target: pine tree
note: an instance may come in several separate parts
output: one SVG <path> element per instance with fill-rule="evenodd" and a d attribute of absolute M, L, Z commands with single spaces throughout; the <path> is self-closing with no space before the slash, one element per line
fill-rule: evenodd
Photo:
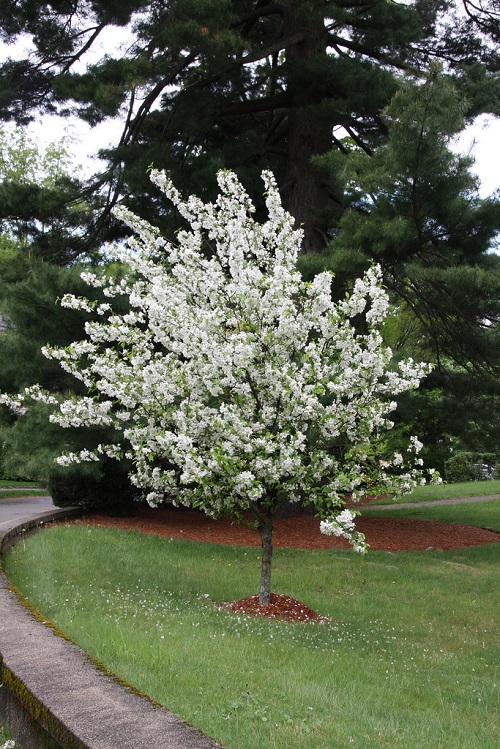
<path fill-rule="evenodd" d="M 411 423 L 442 461 L 450 447 L 500 451 L 500 438 L 494 417 L 500 406 L 499 374 L 500 370 L 500 257 L 492 251 L 500 230 L 500 204 L 496 198 L 480 199 L 477 179 L 470 171 L 471 159 L 452 152 L 453 137 L 463 128 L 464 102 L 440 71 L 434 68 L 425 82 L 409 82 L 398 92 L 384 114 L 388 135 L 387 143 L 369 156 L 351 142 L 344 144 L 349 153 L 342 157 L 335 153 L 323 161 L 333 160 L 334 173 L 343 175 L 348 208 L 339 222 L 338 232 L 325 255 L 304 258 L 305 274 L 313 274 L 318 265 L 325 264 L 335 272 L 339 289 L 349 285 L 374 259 L 383 263 L 385 282 L 391 291 L 397 312 L 388 335 L 394 349 L 435 362 L 435 370 L 419 393 L 411 397 L 400 413 L 408 428 Z"/>
<path fill-rule="evenodd" d="M 488 36 L 495 33 L 486 13 L 447 22 L 449 11 L 463 7 L 460 1 L 415 0 L 404 5 L 384 0 L 171 0 L 111 2 L 104 0 L 49 3 L 38 0 L 5 1 L 0 16 L 5 39 L 12 40 L 21 32 L 32 34 L 37 53 L 29 59 L 7 61 L 2 67 L 4 84 L 0 94 L 0 116 L 27 120 L 34 111 L 75 111 L 92 124 L 119 114 L 124 124 L 118 148 L 108 151 L 109 169 L 98 184 L 109 191 L 105 208 L 93 229 L 98 233 L 108 226 L 109 209 L 123 193 L 130 196 L 132 207 L 146 218 L 159 195 L 150 191 L 145 171 L 151 163 L 168 171 L 182 189 L 213 197 L 216 171 L 222 167 L 234 168 L 254 195 L 259 195 L 258 178 L 262 168 L 272 168 L 278 177 L 285 206 L 304 229 L 304 249 L 322 251 L 345 203 L 339 184 L 310 159 L 341 145 L 331 133 L 342 126 L 370 154 L 386 135 L 380 114 L 400 85 L 400 73 L 420 75 L 436 56 L 444 60 L 450 75 L 468 92 L 470 116 L 484 110 L 498 112 L 498 93 L 494 88 L 499 57 Z M 127 49 L 90 63 L 84 71 L 77 70 L 110 26 L 128 27 L 132 37 Z M 171 227 L 176 224 L 166 212 L 165 223 Z"/>
<path fill-rule="evenodd" d="M 384 114 L 388 135 L 387 143 L 370 156 L 355 146 L 344 158 L 332 155 L 335 174 L 344 174 L 347 209 L 340 220 L 337 234 L 329 245 L 328 262 L 342 285 L 356 277 L 372 260 L 383 262 L 386 282 L 400 302 L 413 312 L 436 362 L 450 360 L 460 367 L 492 373 L 500 367 L 500 351 L 495 344 L 498 335 L 500 276 L 498 257 L 490 253 L 500 229 L 500 204 L 495 197 L 481 199 L 478 192 L 478 180 L 471 172 L 472 160 L 451 151 L 452 139 L 463 127 L 464 102 L 440 71 L 434 69 L 424 83 L 408 83 L 396 95 Z"/>
<path fill-rule="evenodd" d="M 49 143 L 45 148 L 41 148 L 34 138 L 29 135 L 27 128 L 0 127 L 0 235 L 3 252 L 15 251 L 23 255 L 42 258 L 61 267 L 75 261 L 84 251 L 88 254 L 83 238 L 89 221 L 90 209 L 82 194 L 83 185 L 78 177 L 70 155 L 73 144 L 71 137 L 67 135 L 58 142 Z M 20 270 L 15 263 L 10 267 L 4 262 L 0 271 L 2 279 L 8 276 L 14 277 Z"/>

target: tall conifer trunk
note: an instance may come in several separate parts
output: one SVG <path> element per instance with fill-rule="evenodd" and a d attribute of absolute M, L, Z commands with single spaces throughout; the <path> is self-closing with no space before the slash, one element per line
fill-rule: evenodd
<path fill-rule="evenodd" d="M 329 152 L 332 146 L 332 127 L 331 116 L 325 116 L 318 105 L 323 97 L 327 95 L 327 90 L 323 90 L 324 82 L 318 79 L 318 72 L 321 68 L 321 61 L 327 59 L 327 34 L 324 23 L 324 3 L 317 0 L 313 3 L 302 0 L 289 0 L 283 10 L 283 36 L 288 37 L 300 32 L 304 35 L 303 41 L 288 48 L 286 53 L 289 73 L 288 88 L 293 98 L 293 103 L 288 112 L 287 149 L 287 166 L 282 193 L 284 207 L 295 219 L 296 225 L 304 230 L 303 252 L 322 252 L 327 244 L 327 231 L 331 223 L 331 211 L 335 204 L 341 202 L 340 196 L 336 196 L 328 172 L 313 165 L 312 157 Z M 309 86 L 305 81 L 309 75 Z"/>

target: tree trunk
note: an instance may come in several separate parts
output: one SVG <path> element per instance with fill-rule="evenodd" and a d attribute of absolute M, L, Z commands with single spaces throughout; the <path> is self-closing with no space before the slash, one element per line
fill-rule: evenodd
<path fill-rule="evenodd" d="M 338 214 L 342 199 L 332 182 L 328 172 L 312 164 L 312 157 L 326 153 L 332 149 L 332 118 L 322 110 L 321 101 L 329 96 L 326 83 L 318 79 L 318 71 L 322 69 L 320 63 L 327 60 L 327 34 L 324 24 L 324 8 L 322 2 L 306 3 L 302 0 L 290 0 L 283 8 L 283 34 L 288 37 L 299 31 L 304 34 L 304 39 L 287 50 L 287 63 L 289 72 L 287 87 L 293 101 L 288 113 L 287 155 L 287 167 L 282 192 L 283 206 L 295 219 L 296 226 L 304 229 L 303 252 L 322 252 L 328 241 L 327 231 L 332 224 L 332 214 Z M 308 66 L 313 77 L 309 86 L 304 85 Z"/>
<path fill-rule="evenodd" d="M 261 565 L 261 575 L 259 595 L 259 605 L 269 605 L 271 592 L 271 579 L 272 557 L 273 548 L 272 545 L 272 539 L 273 527 L 271 515 L 266 515 L 258 517 L 257 526 L 261 539 L 262 550 Z"/>

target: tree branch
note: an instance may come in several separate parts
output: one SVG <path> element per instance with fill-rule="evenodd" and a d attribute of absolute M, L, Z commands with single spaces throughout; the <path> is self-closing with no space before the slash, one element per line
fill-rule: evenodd
<path fill-rule="evenodd" d="M 328 45 L 333 47 L 340 54 L 346 54 L 341 51 L 341 48 L 346 48 L 352 51 L 373 59 L 384 64 L 409 72 L 418 77 L 422 77 L 423 73 L 418 69 L 403 61 L 393 57 L 379 50 L 374 49 L 337 35 L 328 33 Z"/>

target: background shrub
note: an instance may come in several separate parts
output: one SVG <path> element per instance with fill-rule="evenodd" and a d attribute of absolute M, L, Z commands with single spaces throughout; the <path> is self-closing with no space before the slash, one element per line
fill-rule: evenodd
<path fill-rule="evenodd" d="M 117 515 L 130 514 L 138 497 L 138 491 L 130 482 L 126 468 L 122 463 L 111 459 L 106 459 L 101 462 L 74 464 L 68 467 L 63 467 L 56 464 L 50 470 L 48 488 L 55 505 L 59 507 L 73 506 L 82 507 L 90 511 L 97 511 Z"/>
<path fill-rule="evenodd" d="M 451 483 L 469 481 L 477 481 L 497 478 L 499 474 L 500 458 L 493 453 L 460 451 L 456 453 L 445 462 L 445 476 L 447 481 Z"/>

